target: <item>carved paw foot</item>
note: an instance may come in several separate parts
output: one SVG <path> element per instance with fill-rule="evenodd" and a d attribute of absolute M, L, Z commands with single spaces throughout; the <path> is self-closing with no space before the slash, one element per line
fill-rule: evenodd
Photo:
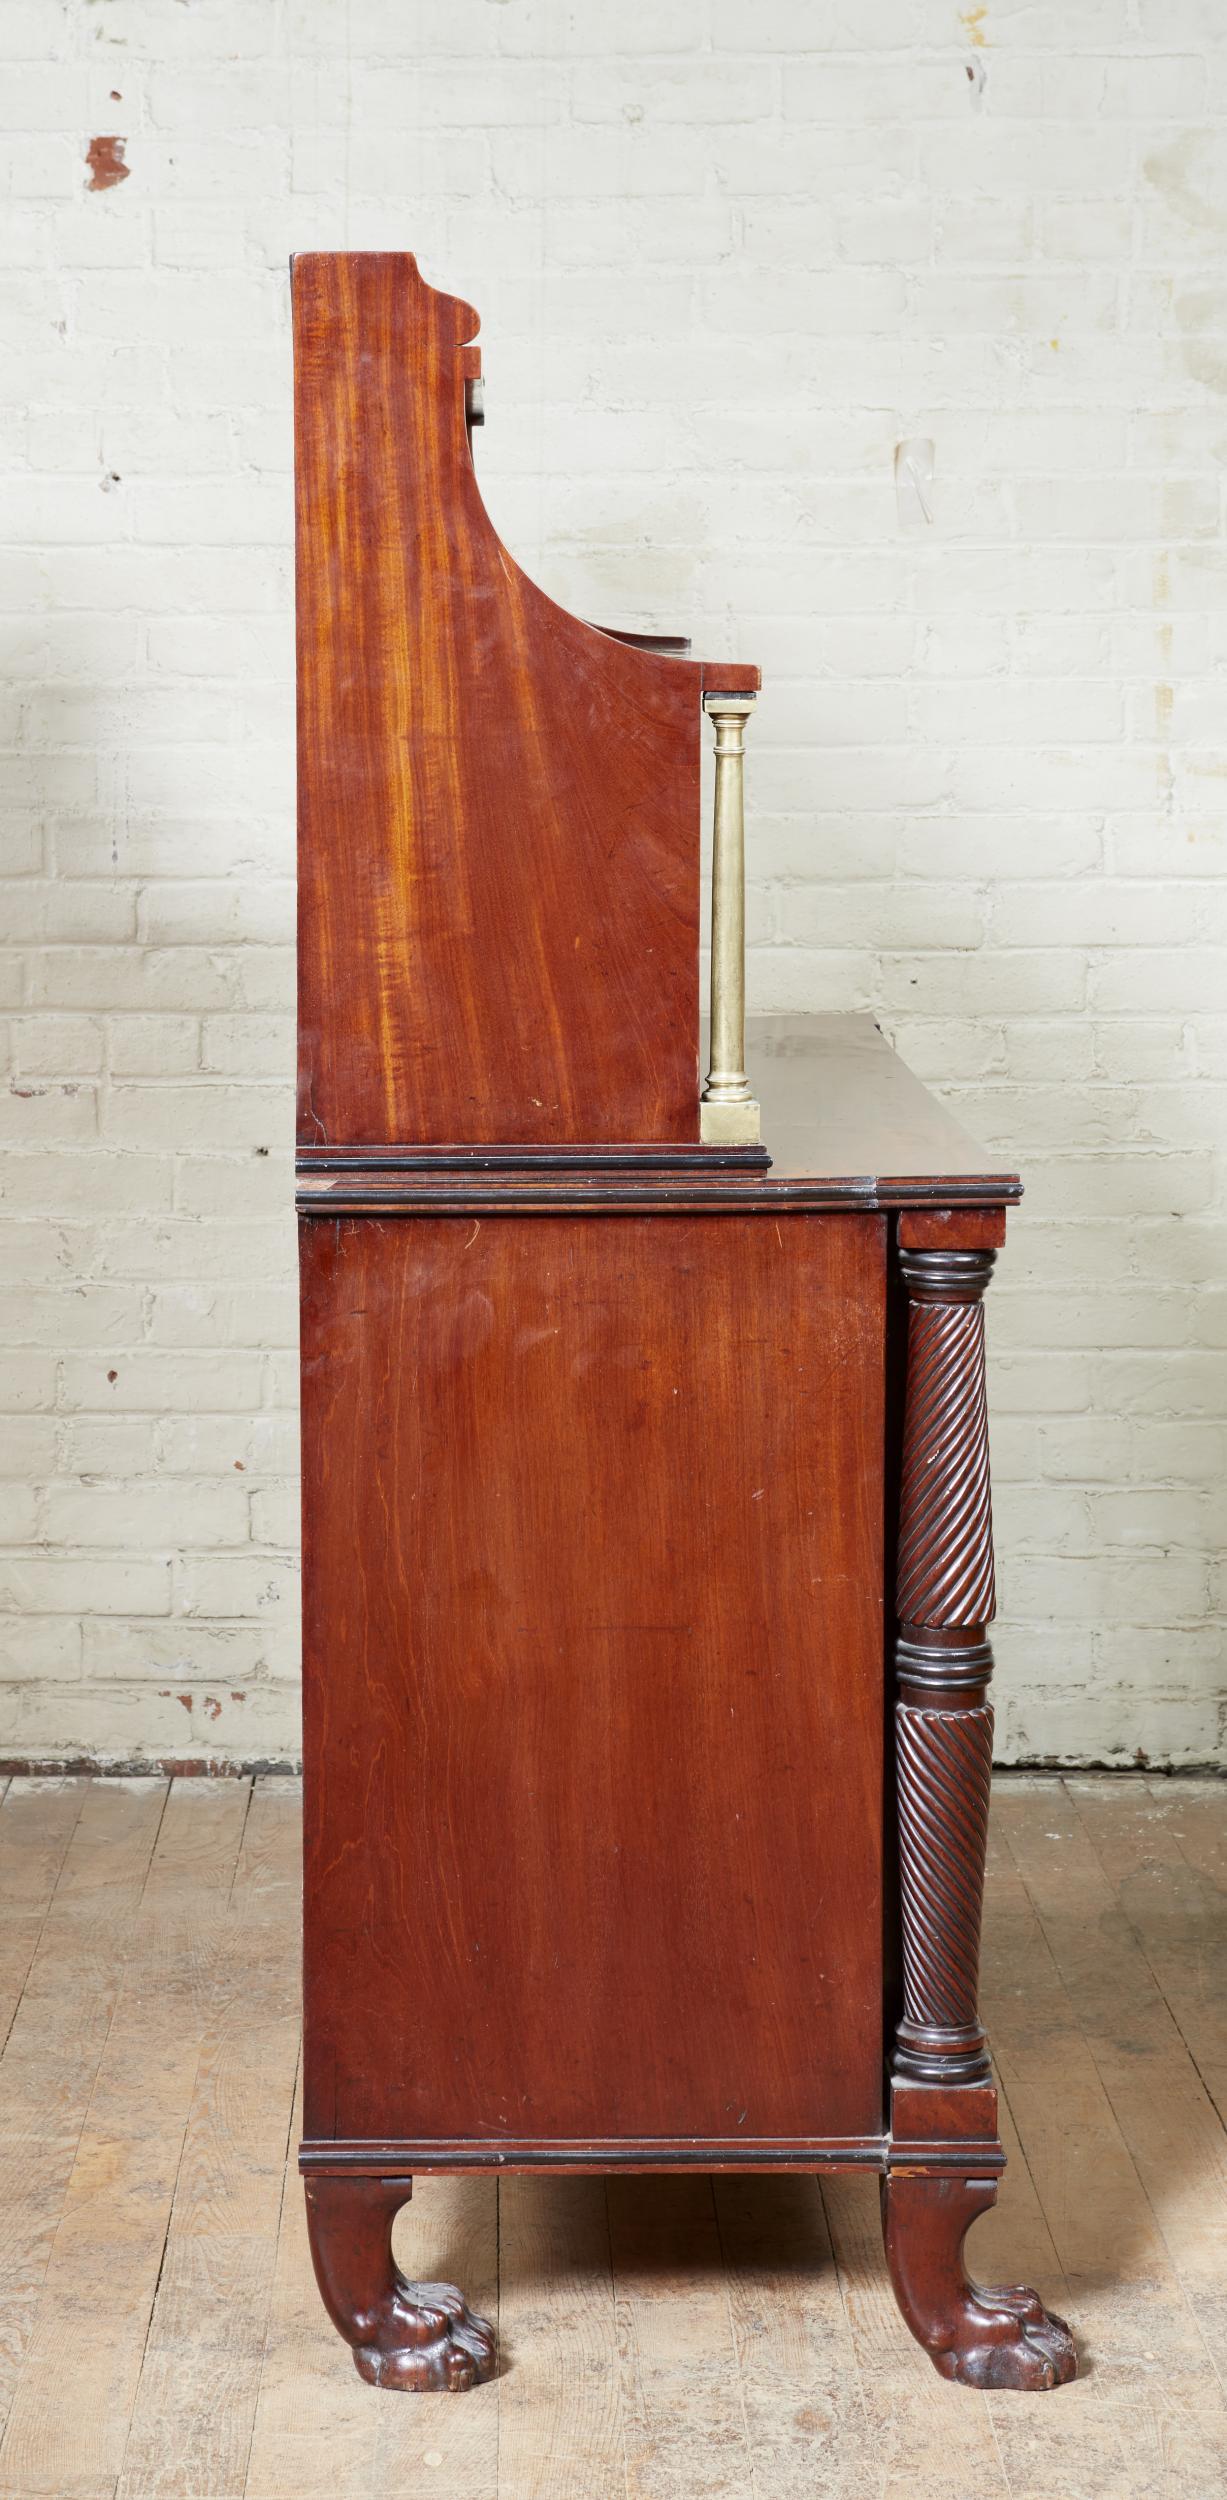
<path fill-rule="evenodd" d="M 943 2377 L 977 2387 L 1042 2392 L 1072 2380 L 1078 2371 L 1075 2346 L 1066 2321 L 1046 2311 L 1036 2292 L 1025 2286 L 985 2287 L 970 2281 L 963 2264 L 963 2243 L 972 2222 L 995 2202 L 996 2181 L 895 2174 L 883 2186 L 885 2246 L 895 2292 L 905 2320 Z"/>
<path fill-rule="evenodd" d="M 354 2361 L 360 2375 L 372 2385 L 405 2391 L 438 2390 L 463 2393 L 492 2374 L 495 2360 L 495 2338 L 490 2324 L 470 2311 L 457 2287 L 439 2283 L 410 2283 L 397 2273 L 391 2301 L 381 2305 L 376 2340 L 355 2346 Z"/>
<path fill-rule="evenodd" d="M 1073 2379 L 1077 2373 L 1077 2354 L 1067 2323 L 1057 2315 L 1046 2311 L 1037 2293 L 1027 2287 L 991 2287 L 968 2284 L 968 2297 L 960 2321 L 960 2342 L 954 2347 L 931 2354 L 941 2375 L 970 2386 L 1044 2392 Z"/>
<path fill-rule="evenodd" d="M 331 2319 L 351 2347 L 358 2372 L 369 2384 L 389 2390 L 465 2392 L 495 2372 L 494 2333 L 486 2321 L 470 2312 L 459 2289 L 446 2283 L 410 2283 L 400 2272 L 392 2255 L 392 2228 L 396 2213 L 411 2194 L 411 2180 L 321 2175 L 308 2178 L 306 2189 L 309 2234 L 317 2279 Z"/>

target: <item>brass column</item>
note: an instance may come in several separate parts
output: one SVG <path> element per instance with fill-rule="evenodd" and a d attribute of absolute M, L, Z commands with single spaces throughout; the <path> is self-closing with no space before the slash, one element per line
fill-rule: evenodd
<path fill-rule="evenodd" d="M 757 1144 L 760 1136 L 760 1109 L 751 1094 L 745 1068 L 745 887 L 743 767 L 745 723 L 755 696 L 710 694 L 703 697 L 704 710 L 716 725 L 716 762 L 712 878 L 710 1063 L 700 1105 L 702 1143 Z"/>

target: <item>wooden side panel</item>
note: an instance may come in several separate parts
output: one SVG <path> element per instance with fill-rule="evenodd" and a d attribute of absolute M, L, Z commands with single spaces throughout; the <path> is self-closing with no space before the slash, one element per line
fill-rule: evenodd
<path fill-rule="evenodd" d="M 300 958 L 300 1142 L 307 1144 L 689 1142 L 698 1139 L 699 766 L 702 665 L 626 646 L 568 615 L 531 584 L 497 541 L 471 463 L 463 397 L 479 319 L 471 307 L 425 286 L 409 254 L 306 254 L 294 266 L 299 714 Z"/>
<path fill-rule="evenodd" d="M 882 2122 L 883 1440 L 884 1218 L 845 1215 L 306 1219 L 304 1227 L 305 1686 L 308 2138 L 780 2137 L 878 2130 Z"/>

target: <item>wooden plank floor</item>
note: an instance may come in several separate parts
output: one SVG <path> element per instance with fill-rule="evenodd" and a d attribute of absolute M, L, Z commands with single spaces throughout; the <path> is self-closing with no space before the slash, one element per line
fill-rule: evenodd
<path fill-rule="evenodd" d="M 1084 2377 L 1054 2397 L 987 2396 L 944 2386 L 906 2334 L 886 2286 L 872 2179 L 426 2180 L 398 2227 L 398 2251 L 411 2275 L 453 2275 L 500 2326 L 504 2375 L 466 2398 L 381 2396 L 360 2383 L 314 2292 L 292 2154 L 297 2134 L 297 1783 L 12 1780 L 0 1809 L 0 2500 L 571 2500 L 1152 2500 L 1216 2500 L 1227 2487 L 1227 1786 L 1137 1779 L 1002 1780 L 994 1806 L 984 1985 L 1012 2161 L 998 2210 L 976 2228 L 975 2267 L 990 2280 L 1028 2275 L 1078 2328 Z"/>

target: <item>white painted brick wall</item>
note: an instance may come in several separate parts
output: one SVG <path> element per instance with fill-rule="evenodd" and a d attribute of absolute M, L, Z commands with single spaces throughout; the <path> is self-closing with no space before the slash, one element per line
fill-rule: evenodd
<path fill-rule="evenodd" d="M 479 464 L 502 533 L 557 596 L 583 612 L 762 660 L 768 681 L 751 739 L 753 995 L 758 1005 L 869 1008 L 987 1141 L 1021 1157 L 1030 1193 L 990 1300 L 1001 1579 L 1002 1752 L 1011 1759 L 1206 1761 L 1220 1748 L 1224 1429 L 1223 1104 L 1227 1065 L 1227 932 L 1222 885 L 1227 659 L 1221 468 L 1227 440 L 1227 20 L 1211 0 L 877 0 L 270 0 L 4 0 L 0 796 L 7 811 L 3 1133 L 5 1395 L 0 1753 L 291 1758 L 297 1750 L 293 1243 L 290 1218 L 292 822 L 288 254 L 310 246 L 412 246 L 430 278 L 482 308 L 490 416 Z M 907 436 L 935 442 L 933 523 L 898 518 L 892 456 Z M 98 134 L 125 139 L 128 179 L 87 189 L 87 148 Z"/>

